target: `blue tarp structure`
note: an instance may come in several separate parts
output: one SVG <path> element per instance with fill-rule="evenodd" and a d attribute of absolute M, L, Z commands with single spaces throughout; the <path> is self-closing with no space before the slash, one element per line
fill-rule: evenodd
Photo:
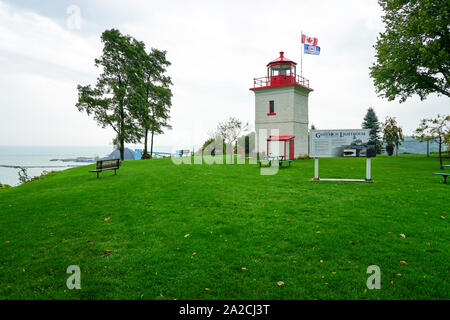
<path fill-rule="evenodd" d="M 125 148 L 124 153 L 124 160 L 140 160 L 142 151 L 141 149 L 135 149 L 135 151 L 132 150 L 128 148 Z M 120 150 L 114 150 L 109 156 L 105 157 L 105 159 L 120 159 Z"/>

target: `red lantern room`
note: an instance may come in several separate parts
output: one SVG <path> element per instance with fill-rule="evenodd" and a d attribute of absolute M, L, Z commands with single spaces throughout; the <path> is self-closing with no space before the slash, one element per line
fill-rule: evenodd
<path fill-rule="evenodd" d="M 297 63 L 288 59 L 284 57 L 284 52 L 280 52 L 280 57 L 272 61 L 267 64 L 267 68 L 268 78 L 270 78 L 270 82 L 272 86 L 274 86 L 286 84 L 290 84 L 295 81 L 296 67 Z"/>
<path fill-rule="evenodd" d="M 272 61 L 267 64 L 267 77 L 258 78 L 254 78 L 254 87 L 249 90 L 264 88 L 273 87 L 288 85 L 299 85 L 311 90 L 313 90 L 309 88 L 309 81 L 303 78 L 296 74 L 296 67 L 297 63 L 293 61 L 286 58 L 283 51 L 281 51 L 280 56 L 276 59 Z"/>

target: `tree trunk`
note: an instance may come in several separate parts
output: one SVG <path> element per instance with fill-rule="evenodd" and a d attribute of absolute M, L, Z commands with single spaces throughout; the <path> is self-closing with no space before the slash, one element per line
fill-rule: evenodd
<path fill-rule="evenodd" d="M 123 162 L 124 158 L 124 142 L 123 138 L 120 138 L 120 143 L 119 141 L 120 147 L 119 146 L 120 151 L 120 158 Z"/>
<path fill-rule="evenodd" d="M 151 134 L 151 146 L 150 159 L 152 159 L 153 149 L 153 144 L 154 132 L 152 129 Z"/>
<path fill-rule="evenodd" d="M 439 140 L 439 151 L 440 167 L 442 168 L 443 163 L 442 162 L 442 138 L 440 135 Z"/>
<path fill-rule="evenodd" d="M 144 143 L 144 150 L 143 154 L 145 158 L 143 159 L 147 159 L 148 149 L 148 130 L 146 127 L 144 137 L 145 140 Z"/>
<path fill-rule="evenodd" d="M 124 126 L 125 128 L 124 121 L 124 109 L 122 105 L 121 104 L 120 111 L 120 133 L 119 138 L 120 156 L 120 160 L 123 161 L 124 159 Z"/>

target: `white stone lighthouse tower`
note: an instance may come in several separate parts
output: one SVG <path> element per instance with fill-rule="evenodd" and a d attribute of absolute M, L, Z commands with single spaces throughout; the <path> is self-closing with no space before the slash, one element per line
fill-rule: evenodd
<path fill-rule="evenodd" d="M 254 87 L 250 89 L 255 93 L 255 129 L 258 138 L 261 129 L 266 129 L 267 133 L 266 142 L 259 141 L 257 146 L 264 146 L 267 148 L 259 147 L 258 153 L 275 156 L 282 155 L 287 159 L 293 159 L 298 156 L 308 155 L 308 95 L 312 90 L 309 86 L 309 81 L 296 74 L 296 63 L 284 57 L 284 53 L 280 51 L 280 57 L 273 61 L 267 63 L 267 77 L 254 78 Z M 277 136 L 271 135 L 271 129 L 278 129 L 279 134 Z M 278 148 L 272 148 L 274 143 L 278 144 Z M 274 155 L 271 149 L 276 150 Z"/>

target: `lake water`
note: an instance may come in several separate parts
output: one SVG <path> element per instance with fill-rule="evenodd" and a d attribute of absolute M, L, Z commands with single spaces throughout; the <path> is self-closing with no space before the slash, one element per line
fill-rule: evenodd
<path fill-rule="evenodd" d="M 19 184 L 17 168 L 9 168 L 1 167 L 2 165 L 11 166 L 37 166 L 40 168 L 28 168 L 27 172 L 30 177 L 39 175 L 44 171 L 55 171 L 64 170 L 74 166 L 87 165 L 90 163 L 74 162 L 50 161 L 52 159 L 64 159 L 82 157 L 104 157 L 110 154 L 113 150 L 112 146 L 87 147 L 71 146 L 34 146 L 30 147 L 22 146 L 0 146 L 0 183 L 7 184 L 14 186 Z"/>
<path fill-rule="evenodd" d="M 0 183 L 15 186 L 19 184 L 18 174 L 19 169 L 15 168 L 3 167 L 1 166 L 9 166 L 32 167 L 27 169 L 27 174 L 31 177 L 38 176 L 44 171 L 58 171 L 67 169 L 76 166 L 90 165 L 91 163 L 78 162 L 70 161 L 65 162 L 61 161 L 50 161 L 53 159 L 72 159 L 82 157 L 94 158 L 97 157 L 102 158 L 110 155 L 113 150 L 113 146 L 0 146 Z M 186 147 L 166 146 L 155 146 L 153 151 L 158 152 L 174 153 L 179 149 L 188 149 L 192 150 L 195 146 Z M 125 146 L 131 149 L 143 149 L 140 145 Z"/>

